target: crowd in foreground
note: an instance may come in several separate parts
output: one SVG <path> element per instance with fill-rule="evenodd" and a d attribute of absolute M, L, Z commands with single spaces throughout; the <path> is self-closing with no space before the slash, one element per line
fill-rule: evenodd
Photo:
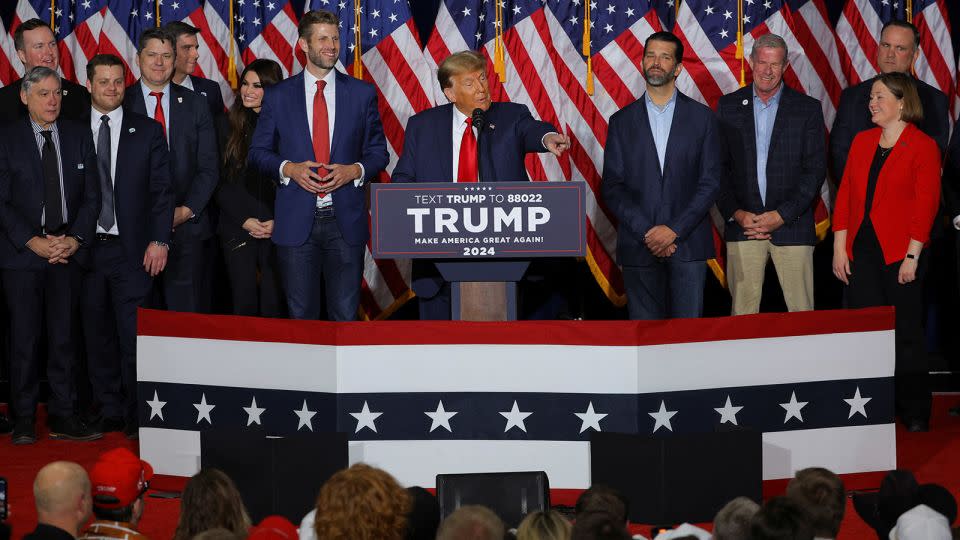
<path fill-rule="evenodd" d="M 268 516 L 254 526 L 234 482 L 219 469 L 203 469 L 189 480 L 183 492 L 173 540 L 312 540 L 331 539 L 376 540 L 624 540 L 647 538 L 638 534 L 631 536 L 629 502 L 618 490 L 598 484 L 584 491 L 577 500 L 573 521 L 554 508 L 531 512 L 512 530 L 492 509 L 478 505 L 461 506 L 442 519 L 439 501 L 428 491 L 419 487 L 404 488 L 386 471 L 360 463 L 336 473 L 322 485 L 314 509 L 304 516 L 298 527 L 282 516 Z M 35 530 L 22 537 L 27 540 L 111 539 L 146 540 L 137 529 L 148 509 L 144 498 L 154 473 L 151 466 L 126 449 L 120 448 L 103 453 L 89 472 L 75 462 L 55 461 L 39 470 L 33 488 L 38 520 Z M 653 528 L 653 540 L 820 540 L 837 538 L 845 514 L 847 494 L 840 477 L 825 468 L 807 468 L 797 472 L 782 496 L 772 497 L 761 505 L 743 496 L 728 502 L 715 516 L 711 531 L 686 523 L 674 528 Z M 910 471 L 894 470 L 885 475 L 878 492 L 852 493 L 855 510 L 881 540 L 948 540 L 960 538 L 960 529 L 950 529 L 957 516 L 957 502 L 947 489 L 937 484 L 919 484 Z M 11 530 L 0 522 L 0 540 L 11 538 Z"/>

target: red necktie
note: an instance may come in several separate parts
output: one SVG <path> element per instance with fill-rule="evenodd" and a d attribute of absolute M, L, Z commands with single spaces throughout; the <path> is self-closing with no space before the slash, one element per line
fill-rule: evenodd
<path fill-rule="evenodd" d="M 167 137 L 166 130 L 166 126 L 165 117 L 162 105 L 163 92 L 150 92 L 150 96 L 156 97 L 156 105 L 154 113 L 154 119 L 161 124 L 165 138 Z"/>
<path fill-rule="evenodd" d="M 472 117 L 467 117 L 465 121 L 467 125 L 463 135 L 460 147 L 458 165 L 457 182 L 464 183 L 477 182 L 478 171 L 477 164 L 477 141 L 474 133 L 472 129 Z"/>
<path fill-rule="evenodd" d="M 316 162 L 327 164 L 329 161 L 330 144 L 329 139 L 329 123 L 327 105 L 323 94 L 326 82 L 322 80 L 317 80 L 317 89 L 313 102 L 313 115 L 312 138 Z M 322 176 L 327 172 L 322 169 L 317 172 Z M 323 193 L 318 195 L 322 197 Z"/>

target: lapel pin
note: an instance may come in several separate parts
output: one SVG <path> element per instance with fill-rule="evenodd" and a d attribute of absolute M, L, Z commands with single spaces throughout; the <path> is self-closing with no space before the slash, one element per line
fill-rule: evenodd
<path fill-rule="evenodd" d="M 84 164 L 82 163 L 78 163 L 77 165 L 77 169 L 79 170 L 83 170 L 84 168 Z"/>
<path fill-rule="evenodd" d="M 207 93 L 203 91 L 199 92 L 202 93 L 200 94 L 206 97 L 207 95 Z"/>
<path fill-rule="evenodd" d="M 183 101 L 182 97 L 178 97 L 177 100 L 178 103 L 182 103 Z"/>
<path fill-rule="evenodd" d="M 135 133 L 136 129 L 132 127 L 130 128 L 129 128 L 128 132 L 131 133 Z"/>
<path fill-rule="evenodd" d="M 744 99 L 741 104 L 745 106 L 749 104 L 749 100 L 748 99 Z"/>
<path fill-rule="evenodd" d="M 62 96 L 64 96 L 68 95 L 68 90 L 64 89 L 62 91 Z"/>
<path fill-rule="evenodd" d="M 495 129 L 495 124 L 491 123 L 488 126 L 488 128 L 492 130 Z"/>

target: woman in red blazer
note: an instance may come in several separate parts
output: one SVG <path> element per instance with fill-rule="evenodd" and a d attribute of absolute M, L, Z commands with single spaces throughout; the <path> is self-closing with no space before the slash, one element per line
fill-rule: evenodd
<path fill-rule="evenodd" d="M 896 309 L 896 396 L 898 413 L 910 431 L 927 431 L 931 402 L 922 327 L 922 284 L 929 255 L 924 251 L 939 206 L 941 156 L 935 141 L 915 127 L 923 113 L 913 78 L 901 73 L 887 73 L 876 77 L 871 90 L 869 106 L 875 128 L 859 133 L 853 142 L 836 201 L 833 218 L 834 238 L 833 272 L 846 286 L 846 302 L 849 309 L 893 304 Z"/>

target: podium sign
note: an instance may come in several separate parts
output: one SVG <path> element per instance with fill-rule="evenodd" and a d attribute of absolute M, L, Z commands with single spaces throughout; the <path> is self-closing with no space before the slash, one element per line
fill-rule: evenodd
<path fill-rule="evenodd" d="M 582 256 L 586 254 L 585 207 L 585 184 L 581 182 L 517 182 L 459 183 L 428 183 L 372 184 L 372 251 L 375 258 L 477 259 Z"/>

